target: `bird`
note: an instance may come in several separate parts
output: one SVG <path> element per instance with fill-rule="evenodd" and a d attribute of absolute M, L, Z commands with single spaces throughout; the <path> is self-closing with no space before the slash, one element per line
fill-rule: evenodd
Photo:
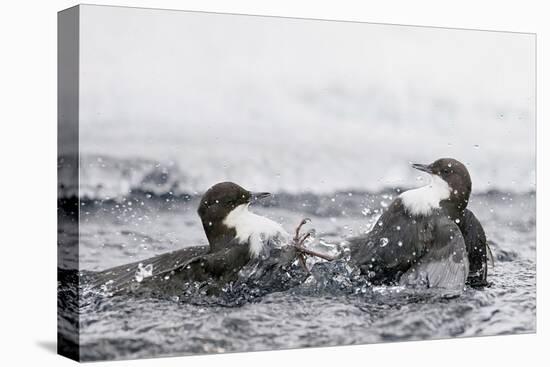
<path fill-rule="evenodd" d="M 159 255 L 149 259 L 120 266 L 96 273 L 89 279 L 88 284 L 101 285 L 108 284 L 110 293 L 122 291 L 130 288 L 135 290 L 154 289 L 156 293 L 175 294 L 181 290 L 181 284 L 188 282 L 208 282 L 209 293 L 216 293 L 228 283 L 238 278 L 240 272 L 248 266 L 247 276 L 258 278 L 273 269 L 292 264 L 297 257 L 303 261 L 304 255 L 323 256 L 302 246 L 307 235 L 300 235 L 300 228 L 307 221 L 301 221 L 294 238 L 278 223 L 266 217 L 253 213 L 249 206 L 271 196 L 269 192 L 252 192 L 233 182 L 220 182 L 209 188 L 201 197 L 197 211 L 209 245 L 187 247 L 179 250 Z"/>
<path fill-rule="evenodd" d="M 467 282 L 477 285 L 485 285 L 487 277 L 487 244 L 484 231 L 479 221 L 471 211 L 467 209 L 472 187 L 470 175 L 465 165 L 453 158 L 441 158 L 430 164 L 412 164 L 413 168 L 429 174 L 430 182 L 425 186 L 403 192 L 395 199 L 377 221 L 370 232 L 347 240 L 350 251 L 350 262 L 360 268 L 362 274 L 366 275 L 372 284 L 386 284 L 445 289 L 451 291 L 461 292 Z"/>

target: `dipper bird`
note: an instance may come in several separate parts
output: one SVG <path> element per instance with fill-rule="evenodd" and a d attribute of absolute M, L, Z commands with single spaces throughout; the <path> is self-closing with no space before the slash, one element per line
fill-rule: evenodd
<path fill-rule="evenodd" d="M 395 199 L 385 213 L 379 218 L 372 231 L 365 235 L 349 239 L 351 262 L 357 265 L 373 284 L 388 284 L 417 285 L 459 291 L 463 290 L 469 275 L 472 283 L 482 285 L 486 283 L 487 270 L 486 257 L 487 244 L 483 228 L 473 213 L 466 208 L 469 200 L 472 185 L 469 173 L 465 166 L 455 159 L 443 158 L 428 165 L 412 164 L 413 168 L 430 174 L 430 182 L 426 186 L 404 192 Z"/>
<path fill-rule="evenodd" d="M 213 186 L 205 192 L 200 201 L 198 211 L 208 242 L 208 246 L 195 246 L 160 255 L 147 260 L 117 267 L 95 274 L 92 283 L 99 285 L 108 284 L 111 291 L 123 290 L 129 284 L 135 287 L 140 283 L 140 288 L 153 288 L 162 293 L 173 293 L 179 291 L 183 283 L 196 281 L 201 282 L 208 281 L 211 285 L 211 289 L 217 289 L 232 280 L 236 279 L 240 271 L 248 264 L 264 261 L 263 270 L 292 263 L 297 255 L 310 254 L 297 242 L 293 241 L 281 225 L 265 217 L 255 214 L 248 209 L 251 204 L 270 196 L 267 192 L 251 192 L 232 182 L 222 182 Z M 250 277 L 253 273 L 258 277 L 258 272 L 248 272 Z M 291 243 L 295 246 L 284 246 Z"/>

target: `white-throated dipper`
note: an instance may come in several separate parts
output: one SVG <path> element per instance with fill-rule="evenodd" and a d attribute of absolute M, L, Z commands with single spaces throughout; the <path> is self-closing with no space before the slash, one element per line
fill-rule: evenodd
<path fill-rule="evenodd" d="M 396 198 L 378 220 L 371 232 L 365 235 L 349 239 L 352 262 L 360 267 L 362 273 L 367 275 L 373 284 L 423 285 L 427 287 L 461 291 L 469 278 L 472 285 L 485 285 L 487 274 L 487 247 L 485 234 L 481 225 L 473 213 L 467 209 L 472 186 L 470 175 L 466 167 L 456 159 L 444 158 L 427 165 L 413 163 L 413 168 L 430 174 L 430 183 L 425 186 L 404 192 Z"/>
<path fill-rule="evenodd" d="M 241 269 L 255 259 L 269 260 L 265 267 L 271 269 L 281 264 L 288 264 L 294 261 L 296 257 L 305 254 L 323 257 L 323 255 L 308 250 L 302 247 L 303 239 L 299 242 L 299 227 L 293 240 L 281 225 L 265 217 L 252 213 L 249 209 L 250 204 L 271 196 L 266 192 L 251 192 L 232 182 L 223 182 L 214 185 L 204 193 L 200 200 L 198 211 L 208 242 L 208 246 L 195 246 L 160 255 L 153 258 L 103 271 L 95 276 L 94 284 L 105 284 L 109 282 L 111 290 L 123 290 L 128 283 L 142 283 L 144 289 L 147 284 L 156 287 L 159 292 L 174 293 L 183 282 L 196 281 L 211 281 L 213 287 L 219 287 L 236 278 Z M 295 246 L 284 246 L 291 243 Z"/>

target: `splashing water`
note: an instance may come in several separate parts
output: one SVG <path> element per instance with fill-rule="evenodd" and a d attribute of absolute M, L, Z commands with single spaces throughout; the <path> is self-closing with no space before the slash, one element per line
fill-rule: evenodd
<path fill-rule="evenodd" d="M 157 280 L 158 289 L 147 289 L 154 269 L 143 265 L 145 259 L 190 245 L 204 244 L 202 225 L 195 215 L 196 199 L 173 198 L 168 202 L 151 197 L 139 199 L 146 204 L 129 206 L 107 201 L 88 203 L 82 217 L 80 259 L 83 270 L 100 270 L 131 262 L 144 261 L 136 272 L 128 276 L 134 280 L 135 289 L 126 293 L 111 293 L 111 283 L 104 282 L 106 292 L 90 292 L 88 277 L 61 273 L 59 290 L 67 299 L 79 297 L 79 320 L 83 360 L 134 358 L 179 354 L 213 353 L 321 346 L 534 332 L 536 316 L 535 228 L 536 222 L 534 194 L 511 194 L 512 200 L 501 201 L 502 193 L 474 195 L 469 204 L 484 226 L 495 260 L 494 268 L 489 268 L 489 279 L 494 285 L 482 290 L 467 287 L 461 297 L 449 298 L 428 292 L 415 291 L 401 287 L 373 287 L 347 261 L 350 252 L 340 244 L 350 227 L 356 233 L 362 233 L 380 214 L 377 200 L 358 193 L 348 197 L 341 202 L 337 195 L 292 197 L 277 196 L 269 207 L 255 207 L 254 211 L 277 220 L 289 231 L 300 221 L 305 211 L 317 231 L 317 238 L 306 246 L 317 251 L 333 254 L 343 253 L 341 260 L 330 262 L 308 259 L 309 275 L 297 262 L 273 272 L 268 262 L 247 265 L 236 280 L 227 284 L 215 294 L 208 293 L 208 285 L 203 282 L 174 282 L 173 278 Z M 61 318 L 60 325 L 68 333 L 75 320 Z M 79 234 L 67 230 L 59 235 L 76 241 Z M 68 286 L 76 282 L 79 278 L 81 293 Z M 62 301 L 58 307 L 69 308 L 71 303 Z M 362 212 L 368 206 L 372 212 L 366 216 Z"/>
<path fill-rule="evenodd" d="M 135 274 L 135 279 L 138 283 L 142 282 L 145 278 L 151 277 L 153 274 L 153 266 L 152 264 L 148 264 L 148 265 L 144 267 L 142 263 L 138 263 L 138 268 Z"/>

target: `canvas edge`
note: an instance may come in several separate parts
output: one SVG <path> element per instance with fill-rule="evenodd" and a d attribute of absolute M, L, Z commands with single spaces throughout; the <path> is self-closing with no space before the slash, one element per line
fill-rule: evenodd
<path fill-rule="evenodd" d="M 78 194 L 68 198 L 61 194 L 61 190 L 72 188 L 78 190 L 79 184 L 79 44 L 80 6 L 75 6 L 58 12 L 57 19 L 57 83 L 58 130 L 57 139 L 57 225 L 58 229 L 57 240 L 57 282 L 58 286 L 57 301 L 57 319 L 58 323 L 57 342 L 57 353 L 70 359 L 80 361 L 80 350 L 79 333 L 80 329 L 79 308 L 79 241 L 70 241 L 62 234 L 63 230 L 69 229 L 71 233 L 76 233 L 79 239 L 79 205 Z M 60 291 L 60 283 L 64 286 L 64 291 Z"/>

